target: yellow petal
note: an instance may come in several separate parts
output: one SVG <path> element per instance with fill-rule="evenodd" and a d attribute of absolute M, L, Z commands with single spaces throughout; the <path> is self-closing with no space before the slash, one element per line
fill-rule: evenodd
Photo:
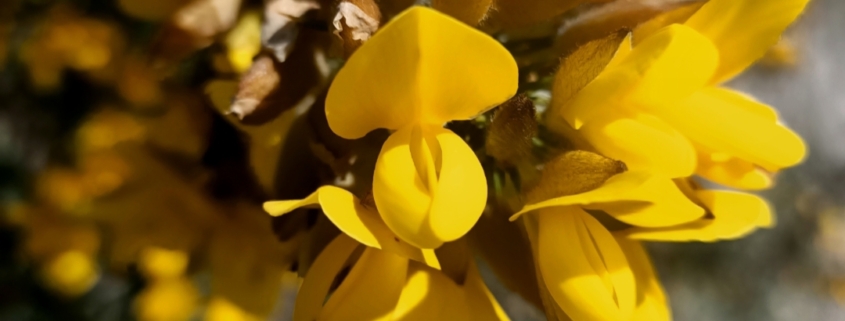
<path fill-rule="evenodd" d="M 580 92 L 562 111 L 562 116 L 577 130 L 586 122 L 598 115 L 606 115 L 610 110 L 640 105 L 644 106 L 672 104 L 683 99 L 706 84 L 716 67 L 718 60 L 718 53 L 709 40 L 688 27 L 680 25 L 671 25 L 644 40 L 627 55 L 624 60 L 613 68 L 607 69 Z"/>
<path fill-rule="evenodd" d="M 632 314 L 636 303 L 636 293 L 634 277 L 624 254 L 610 233 L 594 218 L 578 207 L 573 206 L 551 209 L 544 209 L 539 216 L 539 250 L 538 262 L 544 281 L 556 303 L 574 320 L 628 320 Z"/>
<path fill-rule="evenodd" d="M 587 205 L 588 208 L 602 210 L 621 221 L 635 226 L 648 227 L 661 227 L 672 226 L 692 222 L 705 216 L 705 210 L 694 203 L 685 195 L 671 179 L 658 176 L 654 176 L 639 187 L 619 196 L 624 199 L 637 201 L 619 201 Z"/>
<path fill-rule="evenodd" d="M 293 321 L 314 321 L 320 313 L 325 299 L 336 276 L 343 268 L 348 258 L 359 245 L 358 243 L 344 234 L 340 234 L 321 252 L 309 269 L 297 294 L 293 317 Z"/>
<path fill-rule="evenodd" d="M 730 187 L 745 190 L 760 190 L 768 188 L 772 186 L 773 180 L 771 174 L 759 168 L 752 163 L 735 157 L 729 157 L 725 160 L 715 156 L 711 153 L 700 151 L 699 156 L 698 166 L 696 174 L 713 182 Z"/>
<path fill-rule="evenodd" d="M 628 238 L 642 240 L 667 241 L 693 241 L 712 242 L 720 240 L 739 238 L 751 232 L 758 227 L 770 227 L 773 223 L 773 218 L 769 205 L 762 199 L 755 195 L 737 192 L 723 191 L 704 190 L 696 192 L 696 196 L 710 211 L 714 217 L 673 227 L 652 229 L 640 228 L 632 229 L 624 233 Z"/>
<path fill-rule="evenodd" d="M 549 207 L 576 205 L 586 205 L 596 203 L 604 203 L 618 201 L 643 201 L 639 198 L 629 199 L 623 196 L 645 184 L 650 180 L 655 178 L 649 173 L 645 172 L 629 171 L 611 177 L 600 187 L 590 191 L 578 194 L 559 197 L 524 206 L 522 210 L 510 217 L 511 222 L 515 220 L 523 214 L 531 211 Z"/>
<path fill-rule="evenodd" d="M 458 289 L 457 285 L 444 274 L 438 271 L 412 264 L 408 270 L 409 275 L 398 301 L 392 316 L 394 320 L 412 321 L 413 320 L 431 320 L 436 316 L 448 316 L 446 307 L 450 302 L 455 300 Z"/>
<path fill-rule="evenodd" d="M 773 115 L 769 109 L 739 93 L 723 88 L 710 87 L 700 90 L 679 105 L 665 107 L 655 111 L 661 118 L 691 140 L 705 147 L 709 150 L 723 152 L 761 166 L 771 171 L 796 165 L 802 161 L 807 150 L 800 137 L 787 128 L 772 121 Z"/>
<path fill-rule="evenodd" d="M 474 152 L 460 137 L 448 130 L 439 129 L 436 137 L 442 151 L 442 164 L 437 192 L 431 205 L 430 214 L 430 223 L 436 236 L 445 242 L 454 241 L 466 234 L 479 219 L 487 202 L 487 184 L 483 169 Z"/>
<path fill-rule="evenodd" d="M 695 172 L 697 156 L 695 149 L 688 139 L 659 119 L 645 114 L 640 114 L 631 118 L 619 118 L 599 117 L 585 124 L 580 131 L 583 135 L 599 152 L 607 157 L 623 161 L 630 170 L 646 170 L 664 176 L 672 178 L 691 176 Z"/>
<path fill-rule="evenodd" d="M 467 233 L 479 218 L 486 204 L 487 188 L 483 170 L 475 154 L 461 138 L 448 130 L 436 127 L 426 127 L 420 135 L 414 135 L 414 128 L 405 128 L 392 134 L 384 144 L 376 165 L 373 186 L 374 198 L 382 218 L 396 235 L 411 244 L 421 248 L 435 248 L 446 242 L 455 240 Z M 423 138 L 425 142 L 414 142 Z"/>
<path fill-rule="evenodd" d="M 625 253 L 634 275 L 637 285 L 637 305 L 631 321 L 667 321 L 671 320 L 671 314 L 669 305 L 665 294 L 650 261 L 648 254 L 641 243 L 637 241 L 629 240 L 620 237 L 616 239 L 621 249 Z"/>
<path fill-rule="evenodd" d="M 320 314 L 318 320 L 391 320 L 391 316 L 398 301 L 405 282 L 408 269 L 408 259 L 388 252 L 371 248 L 367 248 L 335 292 L 331 295 Z"/>
<path fill-rule="evenodd" d="M 801 14 L 809 0 L 711 0 L 685 23 L 707 37 L 715 44 L 719 51 L 720 63 L 718 68 L 710 83 L 720 83 L 729 79 L 741 72 L 755 61 L 763 56 L 770 47 L 776 44 L 784 30 Z"/>
<path fill-rule="evenodd" d="M 274 216 L 283 215 L 301 207 L 313 206 L 319 204 L 326 215 L 338 229 L 362 244 L 375 248 L 392 252 L 414 260 L 428 264 L 434 268 L 439 269 L 439 263 L 433 255 L 427 256 L 419 249 L 399 240 L 396 236 L 379 217 L 374 211 L 363 206 L 358 198 L 351 193 L 341 188 L 333 186 L 323 186 L 303 200 L 273 201 L 263 203 L 265 211 Z"/>
<path fill-rule="evenodd" d="M 516 63 L 505 48 L 491 37 L 439 12 L 423 7 L 413 7 L 394 18 L 355 52 L 337 74 L 327 96 L 326 112 L 329 125 L 334 132 L 342 137 L 351 139 L 358 138 L 377 128 L 399 129 L 412 121 L 441 125 L 450 120 L 467 119 L 503 102 L 516 92 L 518 77 Z"/>

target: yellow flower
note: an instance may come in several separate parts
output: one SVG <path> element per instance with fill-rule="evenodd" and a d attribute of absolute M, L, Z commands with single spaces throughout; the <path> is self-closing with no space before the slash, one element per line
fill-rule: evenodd
<path fill-rule="evenodd" d="M 484 284 L 471 256 L 459 257 L 456 270 L 462 279 L 457 281 L 443 272 L 418 263 L 393 253 L 372 248 L 366 248 L 336 290 L 326 299 L 335 277 L 346 265 L 347 260 L 360 245 L 342 233 L 324 249 L 307 273 L 298 293 L 293 321 L 314 320 L 509 320 Z"/>
<path fill-rule="evenodd" d="M 74 297 L 84 294 L 94 286 L 99 278 L 99 273 L 96 261 L 93 257 L 80 251 L 71 250 L 60 254 L 47 262 L 42 268 L 41 273 L 47 286 L 52 289 L 65 296 Z"/>
<path fill-rule="evenodd" d="M 532 211 L 526 218 L 530 233 L 534 230 L 539 270 L 550 294 L 567 315 L 574 320 L 628 320 L 633 315 L 642 313 L 668 315 L 665 299 L 655 278 L 641 275 L 651 269 L 645 253 L 639 253 L 629 239 L 653 241 L 703 241 L 708 242 L 739 237 L 758 227 L 770 227 L 774 222 L 767 203 L 755 195 L 722 191 L 697 190 L 688 184 L 677 184 L 671 180 L 643 171 L 632 171 L 612 176 L 598 188 L 578 194 L 561 196 L 526 205 L 512 220 Z M 617 232 L 615 236 L 584 209 L 601 210 L 615 219 L 634 227 Z M 652 296 L 652 301 L 636 300 L 643 295 Z M 643 317 L 642 320 L 666 320 L 655 317 Z"/>
<path fill-rule="evenodd" d="M 617 240 L 598 220 L 588 213 L 584 209 L 602 210 L 618 220 L 631 225 L 647 227 L 668 227 L 696 221 L 705 216 L 705 211 L 681 195 L 682 191 L 670 180 L 641 171 L 636 173 L 632 171 L 612 176 L 600 187 L 581 193 L 557 197 L 527 205 L 510 219 L 514 220 L 528 212 L 535 212 L 525 217 L 528 229 L 534 243 L 538 268 L 547 289 L 554 300 L 567 315 L 574 320 L 629 320 L 634 313 L 642 308 L 643 301 L 638 301 L 638 291 L 652 290 L 636 280 L 647 277 L 635 276 L 635 271 L 647 270 L 648 260 L 641 255 L 634 260 L 627 258 L 629 250 L 623 250 Z M 651 303 L 662 309 L 667 309 L 662 299 Z M 677 202 L 665 202 L 664 197 Z"/>
<path fill-rule="evenodd" d="M 373 186 L 373 194 L 378 211 L 385 223 L 404 241 L 421 248 L 436 248 L 444 242 L 456 240 L 467 232 L 480 217 L 487 200 L 487 187 L 483 170 L 473 151 L 458 135 L 441 127 L 449 121 L 470 119 L 482 112 L 503 102 L 515 93 L 517 86 L 517 65 L 505 48 L 488 36 L 454 19 L 427 8 L 413 7 L 394 18 L 353 54 L 336 76 L 327 96 L 326 111 L 329 127 L 342 138 L 357 139 L 376 129 L 383 128 L 395 131 L 384 144 L 376 164 Z"/>
<path fill-rule="evenodd" d="M 602 73 L 569 102 L 558 102 L 562 117 L 574 128 L 579 130 L 596 149 L 606 156 L 624 161 L 632 170 L 645 169 L 672 178 L 685 177 L 696 174 L 718 183 L 742 189 L 762 189 L 771 186 L 770 173 L 798 164 L 805 156 L 805 146 L 799 136 L 778 123 L 777 113 L 769 107 L 743 94 L 718 86 L 739 73 L 765 54 L 766 50 L 777 42 L 779 35 L 803 10 L 808 0 L 743 1 L 729 0 L 715 0 L 707 3 L 684 24 L 671 25 L 643 38 L 631 49 L 629 39 Z"/>

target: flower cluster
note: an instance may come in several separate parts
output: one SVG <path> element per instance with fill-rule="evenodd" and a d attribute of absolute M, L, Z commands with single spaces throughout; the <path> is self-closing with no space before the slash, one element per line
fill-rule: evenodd
<path fill-rule="evenodd" d="M 7 219 L 27 230 L 26 251 L 36 264 L 47 287 L 72 298 L 90 291 L 105 272 L 136 273 L 145 281 L 132 309 L 140 320 L 187 320 L 199 314 L 210 320 L 259 320 L 281 311 L 279 293 L 295 292 L 292 320 L 510 320 L 480 272 L 491 269 L 501 283 L 554 320 L 671 320 L 668 302 L 642 242 L 710 242 L 735 239 L 776 223 L 768 202 L 748 192 L 770 188 L 778 171 L 800 164 L 806 152 L 802 139 L 781 123 L 772 107 L 722 85 L 764 56 L 805 7 L 807 0 L 592 1 L 588 0 L 432 0 L 429 7 L 398 0 L 267 0 L 261 8 L 235 0 L 153 1 L 120 0 L 117 7 L 124 13 L 159 29 L 143 46 L 132 41 L 131 27 L 83 16 L 66 7 L 57 7 L 12 58 L 25 66 L 34 89 L 50 93 L 70 72 L 118 95 L 99 103 L 74 131 L 72 165 L 51 163 L 39 173 L 33 200 L 10 207 Z"/>

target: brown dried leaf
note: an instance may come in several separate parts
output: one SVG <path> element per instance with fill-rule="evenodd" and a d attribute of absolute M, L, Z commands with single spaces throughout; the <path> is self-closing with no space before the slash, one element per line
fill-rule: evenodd
<path fill-rule="evenodd" d="M 336 9 L 337 11 L 333 19 L 334 33 L 341 39 L 344 53 L 344 56 L 348 58 L 354 51 L 374 34 L 379 27 L 381 17 L 381 13 L 378 6 L 374 0 L 351 0 L 340 2 Z"/>
<path fill-rule="evenodd" d="M 598 6 L 586 11 L 573 20 L 568 22 L 560 36 L 556 40 L 556 46 L 560 52 L 568 52 L 579 46 L 592 40 L 602 38 L 622 30 L 632 31 L 641 24 L 658 17 L 665 13 L 691 6 L 699 6 L 707 0 L 693 0 L 689 2 L 661 1 L 636 1 L 618 0 L 613 2 Z"/>
<path fill-rule="evenodd" d="M 299 31 L 298 22 L 308 11 L 321 9 L 321 3 L 316 0 L 265 0 L 264 20 L 261 32 L 261 41 L 263 46 L 272 51 L 276 59 L 280 62 L 284 62 L 293 48 Z"/>
<path fill-rule="evenodd" d="M 512 98 L 501 105 L 495 114 L 491 123 L 486 140 L 486 150 L 489 155 L 504 163 L 514 164 L 530 158 L 531 152 L 533 146 L 532 139 L 536 135 L 538 126 L 535 116 L 535 108 L 533 102 L 524 95 L 519 95 Z"/>
<path fill-rule="evenodd" d="M 431 4 L 433 8 L 450 15 L 467 24 L 475 27 L 487 14 L 494 0 L 432 0 Z"/>
<path fill-rule="evenodd" d="M 556 73 L 552 88 L 552 100 L 549 109 L 546 113 L 547 117 L 557 118 L 558 112 L 570 99 L 600 74 L 611 60 L 627 34 L 625 31 L 617 31 L 598 39 L 587 42 L 571 51 L 562 58 L 560 66 Z"/>
<path fill-rule="evenodd" d="M 252 66 L 242 77 L 238 86 L 238 90 L 227 113 L 235 114 L 243 124 L 257 125 L 268 122 L 277 117 L 283 112 L 294 107 L 305 98 L 316 93 L 321 87 L 327 77 L 321 67 L 320 55 L 321 47 L 327 44 L 327 34 L 319 34 L 315 31 L 309 30 L 302 30 L 303 37 L 297 40 L 298 49 L 292 52 L 285 62 L 280 63 L 269 53 L 260 54 L 254 61 Z"/>
<path fill-rule="evenodd" d="M 325 84 L 325 74 L 318 68 L 315 54 L 316 48 L 309 49 L 302 43 L 292 54 L 279 71 L 281 78 L 279 88 L 264 99 L 263 104 L 267 104 L 268 108 L 259 108 L 261 117 L 253 114 L 241 121 L 234 117 L 226 117 L 230 122 L 248 138 L 250 168 L 268 196 L 295 198 L 306 196 L 312 186 L 306 183 L 316 179 L 315 161 L 308 145 L 308 136 L 311 130 L 303 114 L 306 109 L 312 105 Z M 209 83 L 205 88 L 216 110 L 222 114 L 227 114 L 230 106 L 231 99 L 235 94 L 237 85 L 232 81 L 217 80 Z M 298 38 L 301 41 L 314 42 L 319 35 Z M 305 189 L 305 195 L 300 194 Z"/>
<path fill-rule="evenodd" d="M 599 187 L 609 178 L 620 173 L 624 172 L 628 169 L 623 162 L 607 158 L 597 154 L 585 151 L 569 151 L 558 156 L 546 163 L 537 186 L 528 191 L 525 202 L 529 204 L 557 197 L 582 193 Z"/>
<path fill-rule="evenodd" d="M 235 115 L 241 120 L 262 108 L 267 106 L 267 104 L 262 104 L 269 95 L 279 87 L 281 76 L 278 71 L 274 59 L 268 54 L 260 54 L 253 62 L 250 68 L 242 77 L 239 84 L 238 91 L 230 108 L 229 112 Z"/>

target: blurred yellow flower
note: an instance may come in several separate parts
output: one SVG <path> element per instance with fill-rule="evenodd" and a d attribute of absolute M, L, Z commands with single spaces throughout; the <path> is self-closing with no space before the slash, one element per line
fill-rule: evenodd
<path fill-rule="evenodd" d="M 72 297 L 84 294 L 94 286 L 99 276 L 99 271 L 94 257 L 89 254 L 72 250 L 60 254 L 47 262 L 41 269 L 46 285 L 61 294 Z"/>
<path fill-rule="evenodd" d="M 199 302 L 199 293 L 190 280 L 182 278 L 155 280 L 143 290 L 135 299 L 134 306 L 138 319 L 142 321 L 185 321 L 190 320 Z"/>
<path fill-rule="evenodd" d="M 118 30 L 110 24 L 100 20 L 83 17 L 63 6 L 58 6 L 49 13 L 45 23 L 37 32 L 37 36 L 27 39 L 20 50 L 21 60 L 27 65 L 32 82 L 37 87 L 45 89 L 52 89 L 59 85 L 61 73 L 65 68 L 69 68 L 84 72 L 95 73 L 104 71 L 110 64 L 117 60 L 123 39 Z"/>
<path fill-rule="evenodd" d="M 257 12 L 249 12 L 244 14 L 226 36 L 225 41 L 227 48 L 227 55 L 229 62 L 237 73 L 244 73 L 251 66 L 253 58 L 261 49 L 261 15 Z"/>

